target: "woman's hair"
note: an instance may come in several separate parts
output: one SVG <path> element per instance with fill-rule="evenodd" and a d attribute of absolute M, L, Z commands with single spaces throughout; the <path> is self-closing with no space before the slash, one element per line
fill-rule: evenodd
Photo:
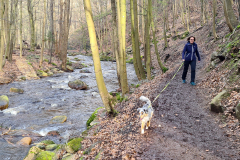
<path fill-rule="evenodd" d="M 196 40 L 197 39 L 193 36 L 192 36 L 188 37 L 187 41 L 189 41 L 191 40 L 189 39 L 193 37 L 195 42 Z"/>

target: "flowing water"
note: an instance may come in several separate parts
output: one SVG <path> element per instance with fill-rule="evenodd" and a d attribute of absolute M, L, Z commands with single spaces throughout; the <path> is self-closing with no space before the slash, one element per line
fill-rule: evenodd
<path fill-rule="evenodd" d="M 29 135 L 34 137 L 32 143 L 36 143 L 44 139 L 50 139 L 57 143 L 63 143 L 67 141 L 69 137 L 79 136 L 81 132 L 86 129 L 86 122 L 94 110 L 100 106 L 103 106 L 97 87 L 92 58 L 87 56 L 77 55 L 79 56 L 69 57 L 73 62 L 76 57 L 82 60 L 81 62 L 88 66 L 82 70 L 88 70 L 92 73 L 79 73 L 80 69 L 77 69 L 70 73 L 63 73 L 55 75 L 54 76 L 41 79 L 21 82 L 16 82 L 0 86 L 0 95 L 7 95 L 10 101 L 9 108 L 0 112 L 0 125 L 6 129 L 10 127 L 16 131 L 8 135 L 0 137 L 0 159 L 6 160 L 4 159 L 17 160 L 22 159 L 26 156 L 28 151 L 31 146 L 27 147 L 16 145 L 16 142 L 22 138 L 22 135 Z M 106 86 L 109 92 L 114 91 L 119 88 L 116 73 L 116 63 L 110 62 L 101 62 L 102 70 Z M 68 88 L 68 81 L 79 79 L 88 84 L 90 90 L 76 90 Z M 128 83 L 137 85 L 138 81 L 132 64 L 127 64 Z M 63 115 L 67 116 L 67 122 L 60 124 L 51 124 L 49 123 L 53 116 Z M 60 133 L 60 137 L 45 137 L 49 131 L 57 131 Z M 8 91 L 13 87 L 16 88 L 20 88 L 24 90 L 23 94 L 12 93 Z M 2 133 L 4 131 L 0 131 L 0 136 Z"/>

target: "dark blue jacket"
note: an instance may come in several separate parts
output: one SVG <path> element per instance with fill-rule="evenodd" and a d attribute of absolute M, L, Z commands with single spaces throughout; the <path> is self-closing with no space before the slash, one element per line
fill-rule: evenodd
<path fill-rule="evenodd" d="M 182 59 L 185 59 L 185 61 L 192 61 L 196 60 L 196 56 L 198 57 L 198 61 L 199 61 L 201 60 L 198 50 L 197 44 L 194 42 L 192 45 L 189 41 L 185 46 L 182 53 Z"/>

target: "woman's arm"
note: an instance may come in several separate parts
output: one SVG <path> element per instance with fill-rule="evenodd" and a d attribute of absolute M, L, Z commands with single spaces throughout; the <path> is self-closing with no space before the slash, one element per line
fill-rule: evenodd
<path fill-rule="evenodd" d="M 196 48 L 196 54 L 198 58 L 198 61 L 201 61 L 200 55 L 198 49 L 198 45 Z"/>
<path fill-rule="evenodd" d="M 185 45 L 182 53 L 182 58 L 184 61 L 185 57 L 185 53 L 187 48 L 187 45 Z"/>

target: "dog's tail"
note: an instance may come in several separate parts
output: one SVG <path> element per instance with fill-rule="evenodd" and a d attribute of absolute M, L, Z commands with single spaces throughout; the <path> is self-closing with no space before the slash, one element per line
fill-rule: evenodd
<path fill-rule="evenodd" d="M 145 102 L 149 105 L 151 105 L 151 101 L 146 97 L 145 96 L 141 96 L 140 99 L 140 100 Z"/>

